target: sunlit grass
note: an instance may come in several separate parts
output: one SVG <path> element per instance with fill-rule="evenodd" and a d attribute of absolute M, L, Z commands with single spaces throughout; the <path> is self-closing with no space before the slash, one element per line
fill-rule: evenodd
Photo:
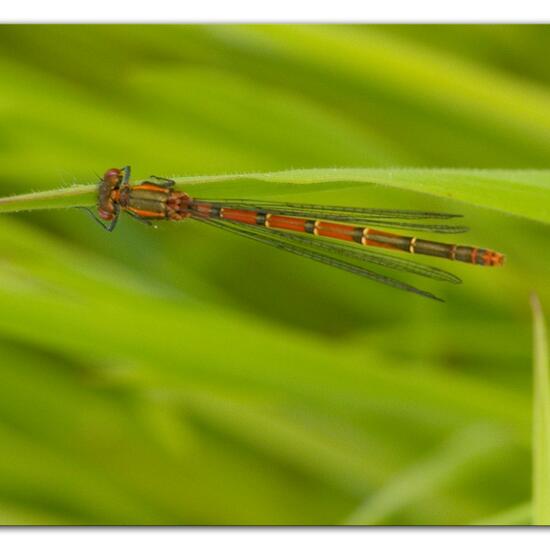
<path fill-rule="evenodd" d="M 345 190 L 364 186 L 367 190 L 374 185 L 410 191 L 445 199 L 449 208 L 460 209 L 462 203 L 468 204 L 537 221 L 550 223 L 550 213 L 546 205 L 550 200 L 549 172 L 544 171 L 484 170 L 360 169 L 317 168 L 266 173 L 222 174 L 185 177 L 172 176 L 177 188 L 199 197 L 206 193 L 208 197 L 217 192 L 219 197 L 232 196 L 253 197 L 260 189 L 263 196 L 291 196 L 301 192 L 318 193 L 330 190 Z M 0 198 L 0 212 L 14 212 L 27 210 L 61 208 L 75 206 L 94 206 L 97 199 L 97 184 L 74 186 L 61 189 Z M 318 201 L 323 202 L 324 198 L 321 194 Z"/>
<path fill-rule="evenodd" d="M 538 525 L 550 525 L 550 385 L 548 347 L 545 321 L 540 302 L 537 296 L 533 295 L 531 300 L 534 320 L 534 391 L 533 432 L 533 524 Z"/>

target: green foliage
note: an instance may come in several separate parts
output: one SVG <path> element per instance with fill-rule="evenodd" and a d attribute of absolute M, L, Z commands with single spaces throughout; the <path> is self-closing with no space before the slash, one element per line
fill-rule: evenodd
<path fill-rule="evenodd" d="M 531 521 L 532 406 L 530 292 L 537 291 L 544 310 L 550 304 L 549 217 L 550 80 L 546 57 L 550 39 L 548 27 L 469 26 L 6 26 L 0 28 L 0 144 L 1 174 L 0 265 L 0 523 L 305 524 L 374 523 L 393 524 L 527 523 Z M 447 300 L 435 304 L 195 223 L 165 224 L 154 230 L 125 217 L 114 234 L 106 234 L 81 210 L 39 210 L 94 203 L 94 184 L 105 168 L 132 164 L 134 178 L 177 175 L 179 186 L 204 197 L 240 197 L 460 212 L 471 229 L 463 243 L 489 247 L 507 254 L 504 268 L 494 269 L 424 260 L 462 276 L 464 285 L 422 284 Z"/>

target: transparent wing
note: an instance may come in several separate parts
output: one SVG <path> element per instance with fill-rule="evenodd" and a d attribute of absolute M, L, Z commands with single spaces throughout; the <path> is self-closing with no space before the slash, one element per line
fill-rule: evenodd
<path fill-rule="evenodd" d="M 377 209 L 289 203 L 270 201 L 260 201 L 240 199 L 205 200 L 195 199 L 196 204 L 207 204 L 217 207 L 234 208 L 246 210 L 268 212 L 274 214 L 361 224 L 380 227 L 406 229 L 439 233 L 462 233 L 468 231 L 467 227 L 460 225 L 453 225 L 433 223 L 417 223 L 402 220 L 441 219 L 461 218 L 460 214 L 406 210 Z"/>
<path fill-rule="evenodd" d="M 435 268 L 431 268 L 393 258 L 396 262 L 383 263 L 389 256 L 369 252 L 366 256 L 362 255 L 355 255 L 355 251 L 344 246 L 332 245 L 304 237 L 296 239 L 298 236 L 258 227 L 246 226 L 226 220 L 209 219 L 199 216 L 193 216 L 199 221 L 235 234 L 249 238 L 261 243 L 344 270 L 394 288 L 412 293 L 441 302 L 445 301 L 431 293 L 390 277 L 372 271 L 342 259 L 338 259 L 331 255 L 328 251 L 360 260 L 379 264 L 388 267 L 451 282 L 461 282 L 452 275 Z"/>
<path fill-rule="evenodd" d="M 351 244 L 322 240 L 323 238 L 306 235 L 299 235 L 261 226 L 250 226 L 250 232 L 266 235 L 272 234 L 281 239 L 297 243 L 299 245 L 305 246 L 320 250 L 325 250 L 341 256 L 349 257 L 359 261 L 378 265 L 387 268 L 426 277 L 434 280 L 456 284 L 462 283 L 461 279 L 455 275 L 442 269 L 425 265 L 409 259 L 394 256 L 380 252 L 370 250 L 357 244 Z M 238 222 L 228 222 L 240 226 Z"/>

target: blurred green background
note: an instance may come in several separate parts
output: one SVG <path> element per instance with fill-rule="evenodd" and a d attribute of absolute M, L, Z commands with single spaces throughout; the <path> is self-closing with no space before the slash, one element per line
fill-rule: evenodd
<path fill-rule="evenodd" d="M 433 303 L 195 223 L 165 224 L 156 231 L 124 217 L 115 233 L 108 234 L 77 209 L 0 216 L 0 524 L 456 524 L 482 522 L 529 523 L 531 491 L 531 323 L 527 297 L 535 289 L 546 307 L 550 304 L 549 227 L 486 208 L 381 186 L 346 183 L 295 188 L 248 182 L 248 195 L 334 204 L 463 212 L 472 231 L 460 240 L 505 252 L 508 265 L 494 270 L 453 264 L 449 267 L 466 281 L 461 287 L 421 284 L 447 299 L 445 304 Z M 102 26 L 0 26 L 0 175 L 2 196 L 95 181 L 106 168 L 131 164 L 134 177 L 238 173 L 325 167 L 375 167 L 550 168 L 550 32 L 547 26 Z M 201 185 L 203 196 L 230 196 L 235 187 Z M 426 259 L 424 263 L 449 268 L 447 264 Z"/>

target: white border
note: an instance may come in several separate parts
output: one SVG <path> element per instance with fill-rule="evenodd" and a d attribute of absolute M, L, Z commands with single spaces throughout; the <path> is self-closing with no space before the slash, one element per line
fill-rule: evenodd
<path fill-rule="evenodd" d="M 129 548 L 136 550 L 155 548 L 166 550 L 221 548 L 225 550 L 270 550 L 313 549 L 317 550 L 343 548 L 347 550 L 384 549 L 390 548 L 413 550 L 462 550 L 466 547 L 470 550 L 496 548 L 500 550 L 515 549 L 528 542 L 530 550 L 547 549 L 549 530 L 541 528 L 373 528 L 279 528 L 170 528 L 102 529 L 96 528 L 74 529 L 0 529 L 0 542 L 3 548 L 39 548 L 43 550 L 98 550 Z"/>
<path fill-rule="evenodd" d="M 156 22 L 161 23 L 178 22 L 185 23 L 286 22 L 369 22 L 373 23 L 390 22 L 477 22 L 500 23 L 527 22 L 550 22 L 550 3 L 544 0 L 523 0 L 514 2 L 503 0 L 457 0 L 453 1 L 435 0 L 282 0 L 263 1 L 254 0 L 158 0 L 147 2 L 123 0 L 96 0 L 92 2 L 79 2 L 64 0 L 21 0 L 10 2 L 5 0 L 0 11 L 0 22 L 80 22 L 99 23 L 132 22 L 137 23 Z"/>
<path fill-rule="evenodd" d="M 193 1 L 157 0 L 150 2 L 99 0 L 89 3 L 54 0 L 19 0 L 15 2 L 4 2 L 0 16 L 0 22 L 21 23 L 81 22 L 94 23 L 132 22 L 137 23 L 157 22 L 206 23 L 263 22 L 407 22 L 411 23 L 426 22 L 550 22 L 550 3 L 539 0 L 525 0 L 509 3 L 485 0 L 463 0 L 454 3 L 430 0 L 384 0 L 375 2 L 366 0 L 339 0 L 330 2 L 295 0 L 280 0 L 271 3 L 246 0 L 207 0 Z M 364 549 L 372 545 L 376 548 L 406 548 L 410 550 L 446 550 L 496 547 L 503 550 L 525 544 L 525 539 L 529 539 L 529 549 L 548 548 L 548 530 L 532 529 L 379 528 L 313 529 L 210 529 L 198 528 L 162 529 L 5 529 L 0 529 L 0 542 L 4 548 L 34 548 L 58 550 L 66 549 L 92 550 L 114 548 L 148 549 L 161 543 L 163 550 L 182 549 L 182 543 L 192 549 L 213 547 L 228 550 L 275 550 L 299 548 L 331 549 L 345 545 L 346 550 Z"/>

